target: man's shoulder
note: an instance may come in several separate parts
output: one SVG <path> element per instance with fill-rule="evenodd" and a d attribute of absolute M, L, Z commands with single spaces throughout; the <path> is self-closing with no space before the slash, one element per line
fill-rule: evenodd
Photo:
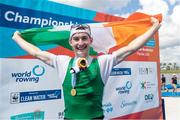
<path fill-rule="evenodd" d="M 67 55 L 57 55 L 57 58 L 63 58 L 70 59 L 73 58 Z"/>
<path fill-rule="evenodd" d="M 113 54 L 105 54 L 97 56 L 97 60 L 98 59 L 104 58 L 102 59 L 109 58 L 113 58 Z"/>
<path fill-rule="evenodd" d="M 114 67 L 116 64 L 116 59 L 114 55 L 112 54 L 104 54 L 106 55 L 101 55 L 97 57 L 98 62 L 102 64 L 102 65 L 107 64 L 112 64 Z"/>
<path fill-rule="evenodd" d="M 70 61 L 70 60 L 72 57 L 65 55 L 57 55 L 56 57 L 56 61 L 59 62 L 65 63 L 69 61 Z"/>
<path fill-rule="evenodd" d="M 101 55 L 97 57 L 97 60 L 100 61 L 111 61 L 115 62 L 115 56 L 112 54 L 104 54 L 106 55 Z"/>

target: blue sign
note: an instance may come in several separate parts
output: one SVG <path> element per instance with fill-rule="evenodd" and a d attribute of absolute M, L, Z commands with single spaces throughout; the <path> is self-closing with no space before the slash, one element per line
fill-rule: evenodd
<path fill-rule="evenodd" d="M 131 75 L 131 68 L 113 68 L 111 72 L 110 76 L 116 76 L 127 75 Z"/>
<path fill-rule="evenodd" d="M 150 47 L 155 47 L 155 40 L 153 39 L 150 40 L 144 45 Z"/>
<path fill-rule="evenodd" d="M 7 5 L 3 4 L 0 4 L 1 11 L 0 26 L 13 28 L 24 29 L 38 27 L 56 26 L 70 25 L 80 23 L 92 23 L 93 21 L 91 20 L 74 18 L 74 17 L 65 16 L 57 14 L 46 12 L 35 10 L 30 9 L 26 8 L 21 8 Z"/>
<path fill-rule="evenodd" d="M 11 93 L 11 102 L 12 104 L 19 103 L 29 102 L 40 101 L 50 100 L 57 99 L 61 99 L 61 90 L 59 89 L 55 90 L 52 90 L 38 91 L 20 92 Z"/>

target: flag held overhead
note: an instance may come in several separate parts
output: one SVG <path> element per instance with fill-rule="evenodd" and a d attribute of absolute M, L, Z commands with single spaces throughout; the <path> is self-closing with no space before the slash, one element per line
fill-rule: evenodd
<path fill-rule="evenodd" d="M 131 15 L 126 19 L 122 21 L 111 22 L 103 23 L 95 23 L 89 24 L 91 28 L 91 31 L 93 39 L 92 47 L 90 51 L 90 55 L 96 55 L 99 53 L 105 53 L 109 52 L 111 48 L 116 47 L 120 45 L 122 46 L 123 44 L 125 45 L 140 35 L 147 31 L 148 28 L 151 27 L 152 23 L 151 23 L 150 19 L 152 16 L 142 13 L 138 13 L 138 12 Z M 65 48 L 66 49 L 72 50 L 72 49 L 68 42 L 70 34 L 70 26 L 58 26 L 60 27 L 56 27 L 36 28 L 29 29 L 22 31 L 21 30 L 21 35 L 24 39 L 33 44 L 38 46 L 39 45 L 45 45 L 54 44 L 59 45 Z M 162 16 L 163 15 L 160 14 L 153 16 L 157 18 L 161 23 L 162 19 Z"/>

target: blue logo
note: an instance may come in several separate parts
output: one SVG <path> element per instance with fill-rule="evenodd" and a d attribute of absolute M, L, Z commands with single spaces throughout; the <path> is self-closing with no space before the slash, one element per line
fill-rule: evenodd
<path fill-rule="evenodd" d="M 116 88 L 116 90 L 118 93 L 119 94 L 129 94 L 130 90 L 132 87 L 132 82 L 131 81 L 127 81 L 125 85 L 121 87 Z"/>
<path fill-rule="evenodd" d="M 154 98 L 154 96 L 151 92 L 150 94 L 146 94 L 144 97 L 145 101 L 148 102 L 152 102 Z"/>
<path fill-rule="evenodd" d="M 40 76 L 44 75 L 45 71 L 45 68 L 43 66 L 37 65 L 33 67 L 32 70 L 33 71 L 28 71 L 16 73 L 12 73 L 11 76 L 12 74 L 12 78 L 15 78 L 16 82 L 21 82 L 19 83 L 26 82 L 31 82 L 38 83 L 40 78 Z"/>
<path fill-rule="evenodd" d="M 111 72 L 110 76 L 116 76 L 127 75 L 131 75 L 131 68 L 113 68 Z"/>
<path fill-rule="evenodd" d="M 113 107 L 111 103 L 105 103 L 107 104 L 103 104 L 103 107 L 104 113 L 109 113 L 113 112 Z"/>
<path fill-rule="evenodd" d="M 37 65 L 32 69 L 32 73 L 36 76 L 42 76 L 45 72 L 45 68 L 39 65 Z M 40 72 L 37 71 L 40 69 Z"/>
<path fill-rule="evenodd" d="M 41 101 L 50 100 L 57 99 L 61 99 L 61 90 L 59 89 L 55 90 L 51 90 L 37 91 L 19 92 L 15 92 L 11 93 L 10 100 L 12 105 L 13 104 L 28 102 Z"/>
<path fill-rule="evenodd" d="M 146 46 L 151 47 L 155 47 L 155 41 L 152 37 L 145 45 Z"/>

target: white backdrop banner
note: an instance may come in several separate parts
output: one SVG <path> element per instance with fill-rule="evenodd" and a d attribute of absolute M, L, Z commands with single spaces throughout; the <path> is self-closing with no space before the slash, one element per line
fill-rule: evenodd
<path fill-rule="evenodd" d="M 59 119 L 63 119 L 63 115 L 64 107 L 62 87 L 56 70 L 29 55 L 18 46 L 11 38 L 13 33 L 17 30 L 22 30 L 30 28 L 39 28 L 51 26 L 68 25 L 79 23 L 91 23 L 103 21 L 108 21 L 123 20 L 123 18 L 100 13 L 95 11 L 91 11 L 48 1 L 49 0 L 1 0 L 0 3 L 1 10 L 0 35 L 0 119 L 19 120 L 32 120 Z M 152 46 L 146 46 L 144 47 L 121 63 L 113 68 L 109 79 L 104 91 L 103 104 L 104 113 L 106 118 L 153 118 L 155 119 L 162 118 L 161 101 L 161 97 L 159 93 L 159 51 L 158 34 L 151 40 L 154 42 Z M 63 51 L 64 49 L 54 44 L 52 45 L 38 46 L 43 50 L 48 50 L 55 54 L 63 54 L 58 52 L 59 50 L 67 53 L 70 51 Z M 79 16 L 79 11 L 83 15 Z"/>

